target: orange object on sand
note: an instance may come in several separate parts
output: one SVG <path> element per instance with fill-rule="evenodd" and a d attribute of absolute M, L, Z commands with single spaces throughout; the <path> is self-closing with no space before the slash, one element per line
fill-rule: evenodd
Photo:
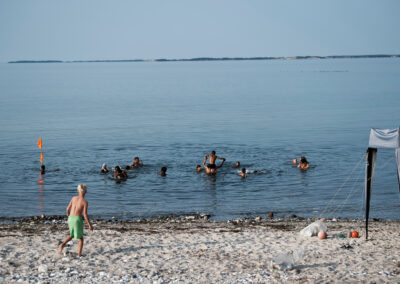
<path fill-rule="evenodd" d="M 42 148 L 42 139 L 40 135 L 38 142 L 37 141 L 37 145 L 41 150 Z"/>
<path fill-rule="evenodd" d="M 353 238 L 358 238 L 359 236 L 358 232 L 354 230 L 354 231 L 351 232 L 352 239 Z"/>

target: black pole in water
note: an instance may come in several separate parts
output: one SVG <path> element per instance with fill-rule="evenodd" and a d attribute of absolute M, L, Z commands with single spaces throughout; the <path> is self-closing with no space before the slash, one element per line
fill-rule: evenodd
<path fill-rule="evenodd" d="M 365 191 L 366 205 L 365 217 L 365 221 L 366 239 L 368 239 L 368 225 L 369 215 L 370 203 L 371 193 L 372 179 L 374 164 L 373 164 L 375 161 L 374 156 L 376 156 L 377 150 L 376 148 L 368 148 L 367 153 L 366 177 Z"/>

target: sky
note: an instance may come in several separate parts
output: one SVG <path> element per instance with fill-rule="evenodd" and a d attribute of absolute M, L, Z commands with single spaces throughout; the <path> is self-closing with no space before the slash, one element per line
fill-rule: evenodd
<path fill-rule="evenodd" d="M 365 0 L 317 0 L 313 1 L 285 0 L 274 1 L 262 0 L 203 0 L 199 1 L 179 0 L 114 1 L 106 0 L 71 0 L 67 1 L 49 0 L 0 0 L 0 62 L 6 62 L 12 60 L 42 60 L 46 59 L 61 60 L 188 58 L 199 57 L 242 57 L 265 56 L 330 55 L 391 54 L 400 54 L 400 1 L 396 0 L 375 1 Z"/>

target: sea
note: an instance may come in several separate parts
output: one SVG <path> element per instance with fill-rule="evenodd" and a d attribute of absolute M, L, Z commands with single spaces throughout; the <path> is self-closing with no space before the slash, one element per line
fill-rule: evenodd
<path fill-rule="evenodd" d="M 76 194 L 77 184 L 87 184 L 88 216 L 102 219 L 135 220 L 173 215 L 208 214 L 215 220 L 263 216 L 272 211 L 276 217 L 295 215 L 305 217 L 334 217 L 360 219 L 364 218 L 365 155 L 371 128 L 397 128 L 400 124 L 400 58 L 360 59 L 170 62 L 12 64 L 0 63 L 0 219 L 42 215 L 63 215 L 72 196 Z M 372 189 L 370 218 L 400 219 L 400 197 L 394 151 L 379 149 Z M 110 167 L 130 165 L 136 155 L 143 161 L 144 167 L 127 171 L 129 179 L 119 182 L 110 175 L 100 175 L 102 163 Z M 203 163 L 204 155 L 213 151 L 227 160 L 214 177 L 195 171 L 196 166 Z M 306 156 L 311 168 L 304 172 L 291 164 L 292 159 Z M 36 144 L 42 136 L 44 162 L 47 172 L 40 176 L 40 150 Z M 233 164 L 238 160 L 249 172 L 247 179 L 241 178 Z M 162 166 L 167 166 L 167 177 L 156 175 Z"/>

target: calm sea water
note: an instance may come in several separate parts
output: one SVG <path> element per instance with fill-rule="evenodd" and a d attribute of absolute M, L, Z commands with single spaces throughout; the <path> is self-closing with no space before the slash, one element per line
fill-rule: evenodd
<path fill-rule="evenodd" d="M 201 212 L 212 214 L 215 219 L 262 215 L 273 210 L 278 217 L 293 214 L 309 217 L 322 215 L 355 218 L 363 218 L 364 153 L 367 147 L 370 127 L 394 128 L 400 125 L 400 59 L 359 59 L 355 60 L 206 62 L 48 64 L 0 64 L 0 170 L 1 217 L 65 214 L 65 208 L 80 182 L 88 185 L 89 215 L 105 218 L 115 217 L 126 219 L 146 218 L 161 215 Z M 371 217 L 399 219 L 400 203 L 393 150 L 379 150 L 373 189 Z M 98 174 L 103 162 L 110 166 L 131 164 L 134 156 L 139 156 L 145 164 L 143 168 L 130 171 L 128 180 L 117 185 L 111 177 Z M 215 178 L 194 171 L 196 165 L 201 163 L 205 154 L 213 150 L 228 160 Z M 231 166 L 238 159 L 246 169 L 264 171 L 242 180 Z M 291 159 L 305 154 L 311 165 L 310 171 L 302 172 L 289 164 Z M 49 172 L 39 177 L 40 152 L 36 145 L 39 136 L 43 137 L 45 164 Z M 163 165 L 168 167 L 167 177 L 160 177 L 156 173 Z"/>

